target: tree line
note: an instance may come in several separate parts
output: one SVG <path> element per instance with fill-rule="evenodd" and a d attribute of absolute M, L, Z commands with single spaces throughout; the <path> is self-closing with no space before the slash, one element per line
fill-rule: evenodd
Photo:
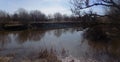
<path fill-rule="evenodd" d="M 113 22 L 111 23 L 115 22 L 115 23 L 119 22 L 120 18 L 120 0 L 71 0 L 72 5 L 73 5 L 71 9 L 71 10 L 73 13 L 72 15 L 68 15 L 64 14 L 64 15 L 60 13 L 56 13 L 52 15 L 46 15 L 40 11 L 38 10 L 28 11 L 22 8 L 18 9 L 17 11 L 12 14 L 10 14 L 4 11 L 0 11 L 0 23 L 16 23 L 14 22 L 21 23 L 30 23 L 37 22 L 35 23 L 40 22 L 51 22 L 56 21 L 54 22 L 68 21 L 72 21 L 77 22 L 75 21 L 86 22 L 91 22 L 89 23 L 94 22 Z M 94 7 L 99 7 L 97 8 L 102 7 L 100 6 L 104 7 L 103 11 L 105 11 L 104 15 L 100 15 L 96 13 L 92 10 L 90 10 L 87 12 L 83 11 L 86 9 L 88 9 Z"/>
<path fill-rule="evenodd" d="M 47 15 L 38 10 L 28 11 L 22 8 L 19 9 L 15 12 L 12 14 L 10 14 L 4 11 L 0 10 L 0 23 L 31 23 L 46 22 L 54 22 L 69 21 L 75 21 L 75 16 L 63 14 L 59 13 L 59 12 L 52 15 Z"/>

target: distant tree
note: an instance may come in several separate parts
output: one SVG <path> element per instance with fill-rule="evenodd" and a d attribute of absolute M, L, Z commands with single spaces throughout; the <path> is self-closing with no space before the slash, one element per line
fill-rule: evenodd
<path fill-rule="evenodd" d="M 70 21 L 70 17 L 68 15 L 64 14 L 63 16 L 63 20 L 66 21 Z"/>
<path fill-rule="evenodd" d="M 8 21 L 9 15 L 8 13 L 4 11 L 0 11 L 0 23 L 7 23 L 9 20 Z"/>
<path fill-rule="evenodd" d="M 15 13 L 12 15 L 12 21 L 14 22 L 19 21 L 19 15 Z"/>
<path fill-rule="evenodd" d="M 58 21 L 59 22 L 63 20 L 63 17 L 61 13 L 55 13 L 54 16 L 55 21 Z"/>
<path fill-rule="evenodd" d="M 49 14 L 47 17 L 47 18 L 49 21 L 53 21 L 53 15 Z"/>
<path fill-rule="evenodd" d="M 28 12 L 28 11 L 22 8 L 19 9 L 15 12 L 12 14 L 10 14 L 4 11 L 0 11 L 0 22 L 3 23 L 10 23 L 8 22 L 12 23 L 10 22 L 15 23 L 17 22 L 18 23 L 28 24 L 26 23 L 31 23 L 35 22 L 35 23 L 40 22 L 49 21 L 47 20 L 52 21 L 54 20 L 58 22 L 63 21 L 70 21 L 68 20 L 72 19 L 72 17 L 65 15 L 60 14 L 62 13 L 56 13 L 53 15 L 49 15 L 47 16 L 43 13 L 37 10 L 32 11 Z"/>
<path fill-rule="evenodd" d="M 70 15 L 69 21 L 76 21 L 76 18 L 78 17 L 73 16 L 75 15 Z"/>
<path fill-rule="evenodd" d="M 22 23 L 26 23 L 30 22 L 29 19 L 29 14 L 25 9 L 21 8 L 17 10 L 16 13 L 17 14 L 14 14 L 15 17 L 18 17 L 18 21 Z M 17 16 L 17 15 L 18 15 L 19 16 Z"/>
<path fill-rule="evenodd" d="M 38 22 L 44 21 L 48 20 L 47 19 L 46 15 L 37 10 L 32 11 L 30 12 L 30 16 L 31 20 Z"/>
<path fill-rule="evenodd" d="M 8 14 L 4 11 L 0 10 L 0 17 L 6 17 L 7 15 Z"/>

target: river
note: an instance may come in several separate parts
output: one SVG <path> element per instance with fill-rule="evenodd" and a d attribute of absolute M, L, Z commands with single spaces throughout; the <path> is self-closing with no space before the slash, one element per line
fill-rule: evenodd
<path fill-rule="evenodd" d="M 120 45 L 119 38 L 107 40 L 105 39 L 101 39 L 103 40 L 99 39 L 103 37 L 105 38 L 104 36 L 100 36 L 99 37 L 100 32 L 96 32 L 99 33 L 98 35 L 93 35 L 93 32 L 91 32 L 88 28 L 84 29 L 78 27 L 76 28 L 68 28 L 60 29 L 42 30 L 34 30 L 16 31 L 1 31 L 0 34 L 0 61 L 17 62 L 53 62 L 119 62 L 120 60 Z M 93 37 L 98 38 L 97 40 L 95 39 L 93 39 Z M 89 31 L 90 33 L 90 34 L 88 33 Z M 94 31 L 95 32 L 97 31 Z M 104 40 L 104 43 L 103 41 Z"/>

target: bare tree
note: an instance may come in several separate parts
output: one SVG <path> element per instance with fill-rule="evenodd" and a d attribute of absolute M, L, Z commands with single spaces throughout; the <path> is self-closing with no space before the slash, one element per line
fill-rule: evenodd
<path fill-rule="evenodd" d="M 15 17 L 17 17 L 16 15 L 18 15 L 18 19 L 20 19 L 18 21 L 23 23 L 28 23 L 29 22 L 29 13 L 25 9 L 21 8 L 16 11 L 16 15 L 14 14 Z"/>
<path fill-rule="evenodd" d="M 77 13 L 75 14 L 79 14 L 81 11 L 82 10 L 96 6 L 98 7 L 101 6 L 106 7 L 108 9 L 113 8 L 120 11 L 120 0 L 73 0 L 71 1 L 73 5 L 72 12 Z M 118 13 L 119 15 L 120 13 L 120 12 Z"/>
<path fill-rule="evenodd" d="M 67 21 L 74 21 L 75 17 L 73 15 L 71 16 L 65 15 L 67 14 L 62 15 L 61 13 L 54 13 L 56 14 L 46 16 L 45 14 L 40 11 L 37 10 L 31 11 L 30 12 L 22 8 L 19 9 L 15 12 L 12 14 L 10 14 L 4 11 L 0 11 L 0 23 L 10 23 L 8 22 L 13 23 L 17 23 L 15 22 L 20 23 L 27 24 L 33 22 L 37 23 L 38 22 L 48 21 L 49 19 L 50 22 L 55 20 L 56 22 Z"/>
<path fill-rule="evenodd" d="M 4 11 L 0 11 L 0 23 L 7 23 L 9 19 L 10 22 L 9 15 L 8 13 Z"/>
<path fill-rule="evenodd" d="M 116 16 L 120 15 L 120 0 L 73 0 L 71 1 L 73 5 L 72 11 L 75 13 L 80 14 L 82 13 L 79 13 L 85 9 L 90 8 L 95 6 L 100 7 L 101 6 L 106 8 L 110 10 L 106 12 L 108 14 L 104 14 L 107 16 L 112 19 L 116 19 Z M 96 16 L 101 16 L 97 14 Z M 114 16 L 114 17 L 113 18 L 113 16 Z"/>
<path fill-rule="evenodd" d="M 13 22 L 19 21 L 18 16 L 18 14 L 14 13 L 11 17 Z"/>
<path fill-rule="evenodd" d="M 53 21 L 54 18 L 52 14 L 48 14 L 47 18 L 49 21 Z"/>
<path fill-rule="evenodd" d="M 33 19 L 34 23 L 35 21 L 38 22 L 45 21 L 47 19 L 45 15 L 39 11 L 37 10 L 32 11 L 30 13 L 30 17 L 32 21 Z"/>
<path fill-rule="evenodd" d="M 114 7 L 120 10 L 120 3 L 119 5 L 120 1 L 118 0 L 73 0 L 73 3 L 76 9 L 84 9 L 89 8 L 95 6 L 101 6 L 110 7 Z"/>
<path fill-rule="evenodd" d="M 70 21 L 70 17 L 68 15 L 64 14 L 63 16 L 63 20 L 66 21 Z"/>
<path fill-rule="evenodd" d="M 58 13 L 55 13 L 54 15 L 55 21 L 62 21 L 63 19 L 63 18 L 62 14 Z"/>
<path fill-rule="evenodd" d="M 110 22 L 114 23 L 114 22 L 116 23 L 116 22 L 118 23 L 120 19 L 120 10 L 116 8 L 113 7 L 110 7 L 108 10 L 106 10 L 105 14 L 107 15 L 108 19 Z M 106 8 L 107 9 L 107 8 Z"/>

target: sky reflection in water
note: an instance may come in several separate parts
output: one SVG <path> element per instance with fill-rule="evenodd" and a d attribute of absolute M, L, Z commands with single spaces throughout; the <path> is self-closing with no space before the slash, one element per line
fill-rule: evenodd
<path fill-rule="evenodd" d="M 107 44 L 99 42 L 93 42 L 89 40 L 88 39 L 83 37 L 85 31 L 78 31 L 78 29 L 76 28 L 70 28 L 68 29 L 64 29 L 48 30 L 41 30 L 37 31 L 31 30 L 27 31 L 11 32 L 0 32 L 0 56 L 5 56 L 12 53 L 16 53 L 16 57 L 29 56 L 33 54 L 33 53 L 37 54 L 38 53 L 42 50 L 47 49 L 49 52 L 52 48 L 56 54 L 57 55 L 63 57 L 64 59 L 62 60 L 66 60 L 65 57 L 69 57 L 81 60 L 81 59 L 85 62 L 86 59 L 89 60 L 89 58 L 92 62 L 94 60 L 104 62 L 112 60 L 113 61 L 118 60 L 120 59 L 117 59 L 119 56 L 120 49 L 119 48 L 120 46 L 113 46 L 113 44 L 119 43 L 117 42 L 112 42 L 111 44 Z M 117 54 L 118 56 L 115 55 Z"/>

